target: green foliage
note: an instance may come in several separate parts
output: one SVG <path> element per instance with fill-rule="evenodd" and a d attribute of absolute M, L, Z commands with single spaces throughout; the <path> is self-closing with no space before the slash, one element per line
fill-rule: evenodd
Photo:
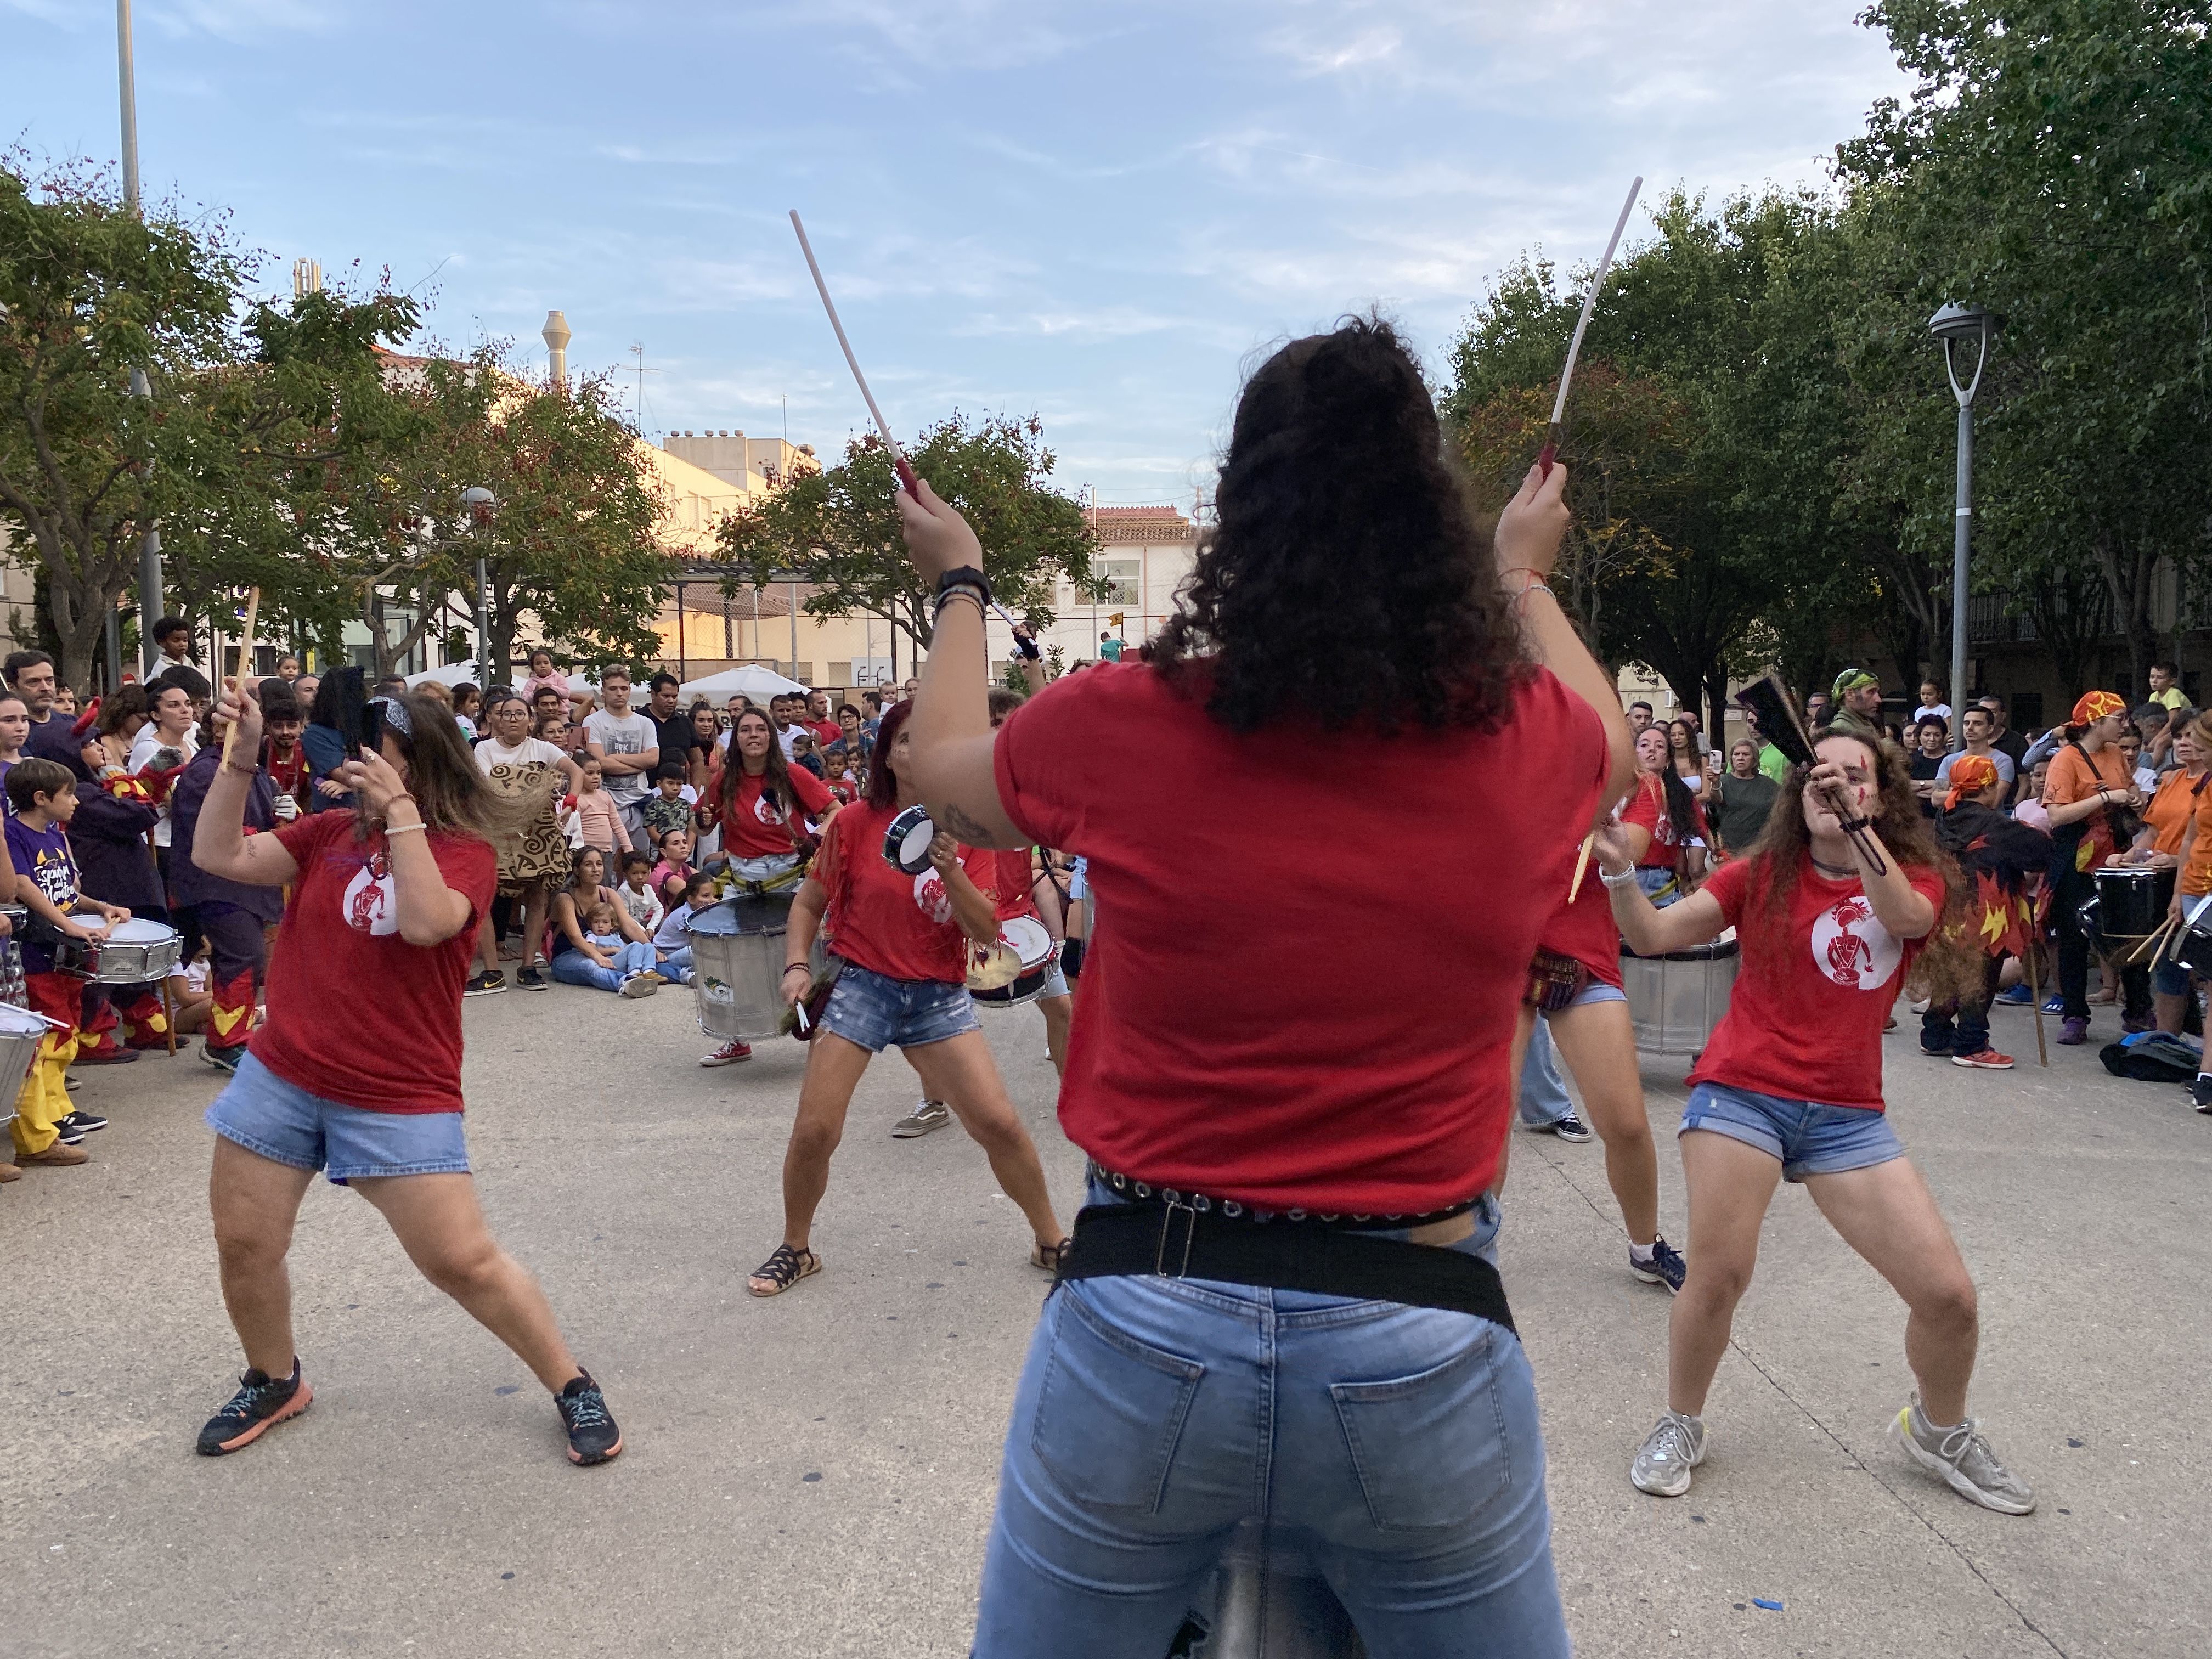
<path fill-rule="evenodd" d="M 724 521 L 717 534 L 725 555 L 759 585 L 791 574 L 814 588 L 803 607 L 810 615 L 826 617 L 862 611 L 888 619 L 923 651 L 932 637 L 927 592 L 907 558 L 894 494 L 896 485 L 889 453 L 873 434 L 848 441 L 844 461 L 822 471 L 794 477 L 764 501 Z M 1090 568 L 1095 542 L 1079 505 L 1047 482 L 1055 464 L 1037 418 L 988 417 L 973 423 L 957 413 L 926 428 L 907 455 L 918 474 L 965 516 L 981 542 L 987 574 L 1000 603 L 1036 628 L 1049 626 L 1058 581 L 1066 580 L 1086 594 L 1102 592 Z"/>

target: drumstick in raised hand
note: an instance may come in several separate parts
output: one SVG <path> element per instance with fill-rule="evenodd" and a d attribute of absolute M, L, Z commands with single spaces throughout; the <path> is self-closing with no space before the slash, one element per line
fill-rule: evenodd
<path fill-rule="evenodd" d="M 1581 344 L 1599 292 L 1603 284 L 1644 180 L 1641 175 L 1634 179 L 1605 252 L 1595 272 L 1575 328 L 1556 395 L 1545 443 L 1538 459 L 1541 477 L 1547 478 L 1558 452 L 1567 394 Z"/>
<path fill-rule="evenodd" d="M 915 475 L 893 435 L 872 396 L 846 335 L 796 209 L 788 213 L 817 289 L 853 376 L 890 454 L 899 478 L 909 494 L 918 499 L 919 493 Z"/>
<path fill-rule="evenodd" d="M 1584 878 L 1594 846 L 1595 829 L 1583 838 L 1571 883 L 1569 899 L 1571 904 L 1574 902 Z"/>
<path fill-rule="evenodd" d="M 242 703 L 244 694 L 241 687 L 254 647 L 259 589 L 257 585 L 250 590 L 245 611 L 236 676 L 234 682 Z M 236 743 L 238 724 L 234 720 L 226 728 L 222 752 L 223 764 L 230 763 Z"/>

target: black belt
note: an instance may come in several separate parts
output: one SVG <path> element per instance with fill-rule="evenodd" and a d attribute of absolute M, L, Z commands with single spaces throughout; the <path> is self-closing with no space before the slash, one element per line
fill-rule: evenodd
<path fill-rule="evenodd" d="M 1206 1279 L 1253 1286 L 1388 1302 L 1473 1314 L 1512 1331 L 1515 1328 L 1500 1276 L 1486 1259 L 1450 1248 L 1417 1244 L 1334 1228 L 1267 1224 L 1164 1200 L 1085 1206 L 1078 1214 L 1071 1243 L 1060 1255 L 1055 1281 L 1115 1276 Z"/>

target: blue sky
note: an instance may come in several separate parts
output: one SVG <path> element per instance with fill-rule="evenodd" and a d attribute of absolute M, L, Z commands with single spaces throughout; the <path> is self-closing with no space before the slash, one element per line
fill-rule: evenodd
<path fill-rule="evenodd" d="M 1102 503 L 1190 500 L 1209 478 L 1243 370 L 1267 346 L 1379 301 L 1436 357 L 1497 270 L 1530 246 L 1571 263 L 1595 258 L 1631 175 L 1720 192 L 1768 181 L 1811 182 L 1874 99 L 1905 88 L 1882 40 L 1852 23 L 1859 0 L 1254 0 L 1066 5 L 1039 0 L 833 0 L 793 5 L 367 0 L 140 0 L 136 32 L 142 169 L 149 198 L 229 210 L 240 239 L 268 256 L 262 286 L 287 291 L 295 256 L 319 258 L 329 280 L 428 282 L 430 335 L 452 345 L 509 336 L 542 366 L 544 313 L 566 311 L 573 368 L 619 368 L 635 404 L 634 343 L 644 345 L 644 428 L 784 430 L 831 454 L 866 419 L 812 293 L 784 215 L 800 209 L 878 398 L 902 436 L 952 408 L 1042 414 L 1066 487 L 1095 486 Z M 113 8 L 104 0 L 0 0 L 0 137 L 42 159 L 118 153 Z"/>

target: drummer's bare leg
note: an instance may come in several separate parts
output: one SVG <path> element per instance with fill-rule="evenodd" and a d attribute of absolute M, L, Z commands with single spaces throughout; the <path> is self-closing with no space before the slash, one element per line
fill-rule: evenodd
<path fill-rule="evenodd" d="M 1024 1212 L 1039 1244 L 1051 1249 L 1065 1237 L 1049 1199 L 1048 1187 L 1036 1150 L 1007 1095 L 982 1032 L 975 1030 L 905 1050 L 931 1097 L 943 1099 L 969 1135 L 984 1149 L 1000 1186 Z"/>
<path fill-rule="evenodd" d="M 1073 997 L 1069 995 L 1040 1000 L 1038 1005 L 1045 1023 L 1048 1054 L 1057 1073 L 1064 1077 L 1069 1037 L 1072 1024 Z"/>
<path fill-rule="evenodd" d="M 1581 1094 L 1592 1126 L 1604 1146 L 1607 1177 L 1632 1244 L 1649 1247 L 1658 1236 L 1657 1160 L 1642 1090 L 1629 1006 L 1621 1000 L 1583 1004 L 1550 1014 L 1550 1033 Z"/>
<path fill-rule="evenodd" d="M 872 1056 L 869 1050 L 825 1030 L 811 1041 L 796 1116 L 787 1150 L 782 1173 L 785 1215 L 784 1243 L 799 1251 L 808 1248 L 813 1218 L 826 1189 L 830 1162 L 839 1143 L 853 1092 Z"/>

